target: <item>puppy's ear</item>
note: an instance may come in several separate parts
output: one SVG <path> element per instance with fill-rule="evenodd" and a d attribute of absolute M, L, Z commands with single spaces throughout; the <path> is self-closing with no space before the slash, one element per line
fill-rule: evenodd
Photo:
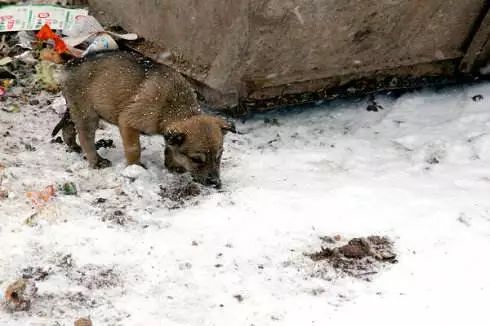
<path fill-rule="evenodd" d="M 226 134 L 228 132 L 237 133 L 236 127 L 234 123 L 223 119 L 218 117 L 217 119 L 223 134 Z"/>
<path fill-rule="evenodd" d="M 185 134 L 181 132 L 174 130 L 167 130 L 164 135 L 164 137 L 166 144 L 173 146 L 179 146 L 183 144 L 185 140 Z"/>
<path fill-rule="evenodd" d="M 237 133 L 236 127 L 234 123 L 232 122 L 226 122 L 224 126 L 223 125 L 222 130 L 224 133 L 228 132 Z"/>

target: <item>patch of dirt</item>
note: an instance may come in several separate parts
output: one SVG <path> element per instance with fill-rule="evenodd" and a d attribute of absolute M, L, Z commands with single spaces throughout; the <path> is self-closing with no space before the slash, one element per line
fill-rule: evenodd
<path fill-rule="evenodd" d="M 79 318 L 79 311 L 103 310 L 111 314 L 111 318 L 121 320 L 129 316 L 124 312 L 115 309 L 107 294 L 108 291 L 123 291 L 123 281 L 116 267 L 104 265 L 89 264 L 78 266 L 74 260 L 71 254 L 57 252 L 43 267 L 27 267 L 21 270 L 22 277 L 19 281 L 12 283 L 6 296 L 10 301 L 0 304 L 0 308 L 4 308 L 9 312 L 25 311 L 26 315 L 53 319 L 68 318 Z M 53 291 L 49 287 L 41 286 L 51 277 L 61 277 L 67 280 L 67 285 Z M 43 290 L 37 291 L 37 284 Z"/>
<path fill-rule="evenodd" d="M 33 315 L 39 317 L 56 319 L 65 318 L 76 318 L 80 311 L 91 311 L 101 309 L 109 311 L 114 308 L 111 302 L 104 294 L 96 294 L 88 290 L 86 292 L 74 291 L 45 292 L 34 299 L 29 315 Z"/>
<path fill-rule="evenodd" d="M 29 267 L 22 269 L 22 278 L 25 279 L 31 279 L 35 281 L 42 281 L 48 278 L 52 271 L 51 269 L 46 270 L 41 267 L 35 267 L 29 266 Z"/>
<path fill-rule="evenodd" d="M 102 220 L 104 222 L 109 222 L 122 226 L 124 226 L 128 224 L 128 222 L 132 222 L 133 220 L 124 213 L 124 211 L 117 209 L 103 217 Z"/>
<path fill-rule="evenodd" d="M 74 262 L 73 258 L 71 254 L 64 254 L 58 253 L 55 258 L 55 266 L 56 266 L 64 270 L 68 270 L 74 267 Z"/>
<path fill-rule="evenodd" d="M 373 236 L 354 238 L 342 245 L 337 244 L 342 241 L 340 237 L 322 237 L 322 241 L 328 246 L 322 247 L 320 251 L 306 255 L 315 261 L 320 263 L 319 268 L 312 274 L 328 279 L 333 277 L 331 270 L 338 276 L 345 276 L 345 275 L 362 279 L 369 280 L 369 276 L 377 273 L 389 264 L 397 263 L 396 256 L 393 246 L 393 242 L 388 237 Z"/>
<path fill-rule="evenodd" d="M 159 194 L 163 201 L 167 203 L 170 209 L 174 209 L 181 208 L 185 206 L 187 202 L 202 194 L 202 189 L 197 183 L 193 182 L 187 182 L 183 183 L 178 183 L 167 185 L 161 185 Z"/>
<path fill-rule="evenodd" d="M 79 285 L 83 286 L 90 290 L 97 289 L 115 287 L 121 285 L 120 275 L 112 268 L 107 268 L 95 265 L 85 265 L 73 271 L 70 271 L 67 276 L 71 280 L 75 282 Z"/>
<path fill-rule="evenodd" d="M 57 254 L 55 258 L 55 270 L 64 274 L 67 279 L 90 290 L 105 288 L 117 287 L 122 285 L 121 277 L 114 266 L 105 266 L 90 264 L 79 266 L 76 264 L 71 254 Z M 51 272 L 51 269 L 47 271 Z"/>

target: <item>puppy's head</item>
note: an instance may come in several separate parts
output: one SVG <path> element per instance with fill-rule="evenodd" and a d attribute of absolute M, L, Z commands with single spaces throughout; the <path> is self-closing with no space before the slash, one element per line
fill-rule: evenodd
<path fill-rule="evenodd" d="M 223 149 L 223 137 L 229 131 L 236 132 L 233 124 L 227 122 L 220 118 L 207 115 L 197 115 L 185 120 L 176 122 L 170 125 L 166 130 L 164 134 L 166 143 L 165 154 L 165 167 L 171 171 L 181 173 L 190 172 L 194 180 L 205 185 L 210 185 L 221 188 L 220 171 L 220 166 Z"/>

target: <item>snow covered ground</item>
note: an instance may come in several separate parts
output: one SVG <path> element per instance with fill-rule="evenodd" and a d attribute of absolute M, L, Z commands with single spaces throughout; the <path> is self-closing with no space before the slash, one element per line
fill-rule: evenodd
<path fill-rule="evenodd" d="M 366 112 L 366 101 L 339 101 L 307 109 L 294 109 L 257 116 L 236 126 L 244 135 L 227 135 L 222 173 L 224 190 L 209 190 L 179 206 L 161 198 L 159 186 L 176 183 L 180 179 L 163 171 L 163 141 L 160 137 L 144 138 L 143 160 L 149 171 L 131 167 L 125 169 L 120 140 L 114 127 L 106 126 L 97 136 L 114 139 L 117 148 L 99 151 L 114 162 L 112 169 L 92 171 L 78 154 L 65 152 L 64 145 L 50 143 L 50 133 L 65 105 L 59 96 L 49 105 L 23 106 L 17 114 L 0 111 L 0 162 L 1 188 L 9 192 L 8 199 L 0 199 L 0 291 L 24 274 L 37 279 L 38 294 L 29 311 L 12 313 L 0 308 L 0 325 L 72 325 L 75 318 L 90 315 L 95 325 L 484 325 L 490 320 L 490 263 L 487 252 L 490 247 L 490 84 L 409 93 L 399 98 L 377 97 L 384 111 Z M 386 235 L 394 240 L 399 262 L 384 269 L 367 281 L 349 277 L 337 277 L 321 262 L 314 262 L 303 254 L 319 251 L 324 235 L 365 236 L 373 234 Z M 78 189 L 78 196 L 58 194 L 43 207 L 35 209 L 25 193 L 72 181 Z M 484 96 L 480 102 L 471 100 L 476 93 Z"/>

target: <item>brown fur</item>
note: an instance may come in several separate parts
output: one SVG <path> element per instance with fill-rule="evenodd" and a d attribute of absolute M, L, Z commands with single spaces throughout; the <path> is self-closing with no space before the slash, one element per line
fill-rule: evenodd
<path fill-rule="evenodd" d="M 169 170 L 177 172 L 190 172 L 198 183 L 220 185 L 219 169 L 223 144 L 223 136 L 226 131 L 235 130 L 232 126 L 220 118 L 202 114 L 191 86 L 180 74 L 164 66 L 156 64 L 145 65 L 137 57 L 126 53 L 117 52 L 113 53 L 99 54 L 69 68 L 63 90 L 70 116 L 64 118 L 55 129 L 62 129 L 65 142 L 74 150 L 77 146 L 75 138 L 78 131 L 80 145 L 92 168 L 103 168 L 111 165 L 110 161 L 101 157 L 97 152 L 95 146 L 95 134 L 100 118 L 118 126 L 123 142 L 127 164 L 140 164 L 141 149 L 139 138 L 141 133 L 150 135 L 159 134 L 164 135 L 166 140 L 165 165 Z"/>

